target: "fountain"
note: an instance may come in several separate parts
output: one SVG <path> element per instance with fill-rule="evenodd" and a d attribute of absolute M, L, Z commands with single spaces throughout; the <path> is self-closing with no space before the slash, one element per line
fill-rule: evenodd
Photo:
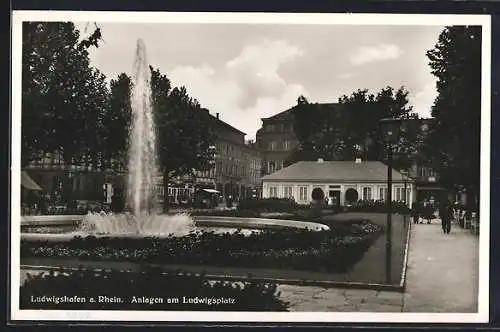
<path fill-rule="evenodd" d="M 129 135 L 128 168 L 126 206 L 128 212 L 120 214 L 90 213 L 83 217 L 79 216 L 54 216 L 23 217 L 21 223 L 23 230 L 22 235 L 23 239 L 42 239 L 67 240 L 77 235 L 150 236 L 165 237 L 169 235 L 183 236 L 195 231 L 206 230 L 217 232 L 233 232 L 239 229 L 245 229 L 244 233 L 261 229 L 305 228 L 318 230 L 327 229 L 325 225 L 287 220 L 263 219 L 257 218 L 195 217 L 197 222 L 190 216 L 186 214 L 170 215 L 157 215 L 156 210 L 156 195 L 155 190 L 158 172 L 155 128 L 153 112 L 151 102 L 151 74 L 147 60 L 145 44 L 140 38 L 137 43 L 133 73 L 131 97 L 132 120 Z M 50 228 L 55 226 L 69 226 L 70 230 L 62 233 L 51 232 Z M 39 231 L 44 226 L 48 232 Z"/>
<path fill-rule="evenodd" d="M 140 38 L 137 43 L 136 55 L 132 85 L 131 100 L 132 119 L 129 134 L 128 171 L 127 194 L 127 205 L 138 221 L 142 215 L 151 213 L 154 208 L 155 198 L 155 184 L 158 172 L 156 157 L 156 137 L 152 106 L 151 105 L 151 74 L 148 66 L 144 42 Z"/>

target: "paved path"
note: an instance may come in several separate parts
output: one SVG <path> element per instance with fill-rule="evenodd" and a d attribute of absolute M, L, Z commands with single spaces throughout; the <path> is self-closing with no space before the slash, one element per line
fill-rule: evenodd
<path fill-rule="evenodd" d="M 479 265 L 478 261 L 479 255 L 479 237 L 464 229 L 460 228 L 457 224 L 453 224 L 450 234 L 443 234 L 439 220 L 429 224 L 413 225 L 412 236 L 410 243 L 410 252 L 407 273 L 407 284 L 403 308 L 403 312 L 477 312 L 478 276 Z"/>
<path fill-rule="evenodd" d="M 406 293 L 402 293 L 383 291 L 359 290 L 327 289 L 316 287 L 303 287 L 282 285 L 278 286 L 283 299 L 290 302 L 292 311 L 360 311 L 383 312 L 477 312 L 477 286 L 479 242 L 479 237 L 453 223 L 451 234 L 446 235 L 442 233 L 439 219 L 435 219 L 431 224 L 424 224 L 412 225 L 410 248 L 408 263 Z"/>

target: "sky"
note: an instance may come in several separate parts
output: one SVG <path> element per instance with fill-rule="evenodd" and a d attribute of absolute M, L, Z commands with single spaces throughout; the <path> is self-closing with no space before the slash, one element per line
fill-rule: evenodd
<path fill-rule="evenodd" d="M 430 72 L 426 51 L 433 48 L 444 26 L 342 25 L 318 24 L 314 25 L 260 24 L 217 24 L 169 23 L 165 24 L 125 23 L 96 23 L 101 29 L 103 40 L 98 48 L 90 50 L 91 65 L 97 68 L 111 80 L 123 72 L 131 75 L 137 41 L 140 37 L 146 45 L 148 61 L 151 65 L 167 75 L 174 86 L 185 86 L 189 95 L 196 99 L 213 114 L 219 113 L 222 120 L 246 133 L 246 139 L 254 139 L 256 131 L 261 127 L 261 119 L 274 115 L 295 105 L 299 95 L 303 95 L 311 102 L 337 102 L 340 96 L 363 88 L 375 93 L 388 85 L 397 88 L 404 85 L 410 93 L 410 103 L 421 117 L 430 117 L 430 109 L 437 94 L 435 87 L 436 79 Z M 95 23 L 75 22 L 83 37 L 92 33 Z"/>

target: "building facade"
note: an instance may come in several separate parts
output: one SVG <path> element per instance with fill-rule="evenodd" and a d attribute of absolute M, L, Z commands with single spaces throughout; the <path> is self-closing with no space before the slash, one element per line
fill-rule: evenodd
<path fill-rule="evenodd" d="M 256 132 L 256 146 L 260 149 L 262 161 L 262 175 L 271 174 L 283 168 L 286 160 L 297 146 L 298 144 L 298 140 L 294 132 L 294 115 L 293 115 L 295 107 L 268 118 L 262 118 L 262 127 Z"/>
<path fill-rule="evenodd" d="M 71 200 L 80 200 L 99 201 L 104 199 L 104 193 L 103 186 L 105 182 L 109 180 L 110 176 L 106 171 L 91 165 L 71 164 L 65 163 L 60 153 L 43 153 L 37 158 L 31 161 L 23 170 L 41 187 L 43 192 L 55 196 L 62 195 L 64 190 L 67 190 L 66 184 L 71 187 Z"/>
<path fill-rule="evenodd" d="M 292 198 L 299 204 L 309 204 L 313 201 L 312 196 L 313 190 L 321 190 L 325 198 L 333 198 L 334 204 L 341 206 L 347 205 L 358 200 L 387 200 L 387 165 L 377 161 L 325 161 L 321 160 L 314 162 L 304 161 L 298 162 L 273 173 L 263 177 L 263 198 Z M 392 200 L 406 202 L 409 206 L 415 199 L 415 185 L 411 179 L 406 180 L 400 173 L 393 169 Z"/>
<path fill-rule="evenodd" d="M 180 197 L 193 194 L 198 188 L 209 189 L 215 189 L 224 197 L 228 198 L 230 196 L 234 199 L 249 197 L 255 195 L 260 195 L 261 189 L 261 161 L 260 152 L 254 144 L 245 141 L 245 133 L 233 127 L 220 119 L 219 112 L 215 116 L 211 114 L 205 108 L 203 111 L 215 133 L 215 159 L 212 168 L 204 171 L 194 170 L 194 176 L 178 178 L 171 185 L 169 189 L 169 195 L 172 202 L 178 202 Z"/>

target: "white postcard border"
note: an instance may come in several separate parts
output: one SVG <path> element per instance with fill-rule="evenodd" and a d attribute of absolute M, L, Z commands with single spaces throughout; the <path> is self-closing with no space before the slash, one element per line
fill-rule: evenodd
<path fill-rule="evenodd" d="M 11 174 L 11 252 L 10 263 L 11 319 L 25 321 L 134 321 L 177 322 L 181 321 L 234 322 L 361 322 L 443 323 L 450 322 L 472 323 L 487 322 L 489 318 L 489 279 L 490 187 L 491 107 L 490 103 L 491 89 L 491 19 L 489 15 L 439 15 L 417 14 L 354 14 L 238 13 L 121 12 L 46 11 L 14 11 L 12 18 L 12 117 Z M 20 175 L 21 135 L 21 109 L 22 27 L 22 21 L 73 21 L 122 22 L 156 24 L 200 23 L 249 24 L 300 24 L 405 25 L 482 25 L 482 91 L 481 124 L 481 168 L 480 207 L 482 220 L 480 236 L 478 303 L 478 313 L 405 313 L 353 312 L 347 313 L 331 312 L 226 312 L 168 311 L 80 311 L 58 310 L 19 310 L 20 256 Z"/>

